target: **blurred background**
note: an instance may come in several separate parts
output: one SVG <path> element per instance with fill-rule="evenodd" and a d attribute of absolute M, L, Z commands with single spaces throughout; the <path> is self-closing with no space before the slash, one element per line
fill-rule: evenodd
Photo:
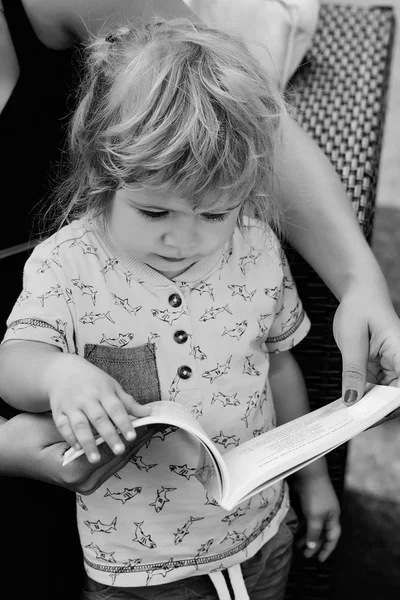
<path fill-rule="evenodd" d="M 383 600 L 399 600 L 400 596 L 400 419 L 396 419 L 357 436 L 349 444 L 343 521 L 345 525 L 340 555 L 340 583 L 336 599 L 341 600 L 357 598 Z M 362 6 L 392 6 L 396 13 L 397 31 L 392 66 L 384 137 L 379 176 L 372 244 L 373 250 L 387 279 L 396 311 L 400 317 L 400 30 L 400 1 L 370 0 L 323 0 L 329 4 L 350 4 Z"/>

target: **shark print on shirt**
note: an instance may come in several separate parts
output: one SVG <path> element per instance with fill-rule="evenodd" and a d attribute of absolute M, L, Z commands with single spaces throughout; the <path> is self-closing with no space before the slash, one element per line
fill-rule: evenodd
<path fill-rule="evenodd" d="M 288 350 L 306 335 L 310 325 L 302 307 L 285 257 L 275 234 L 251 220 L 243 233 L 237 230 L 221 251 L 202 259 L 172 281 L 135 259 L 129 259 L 112 244 L 105 230 L 97 222 L 82 219 L 67 226 L 35 248 L 25 267 L 23 290 L 9 318 L 6 339 L 26 339 L 58 346 L 63 351 L 86 357 L 85 348 L 95 349 L 105 370 L 116 379 L 123 373 L 123 381 L 133 395 L 140 388 L 143 403 L 156 399 L 184 404 L 203 427 L 222 453 L 276 426 L 274 406 L 268 383 L 269 353 Z M 264 543 L 275 534 L 289 506 L 287 486 L 281 481 L 227 514 L 204 489 L 200 480 L 212 476 L 212 471 L 202 462 L 198 445 L 175 427 L 168 427 L 156 433 L 124 467 L 84 500 L 77 493 L 77 518 L 86 570 L 93 579 L 107 585 L 146 586 L 228 568 L 255 554 Z"/>

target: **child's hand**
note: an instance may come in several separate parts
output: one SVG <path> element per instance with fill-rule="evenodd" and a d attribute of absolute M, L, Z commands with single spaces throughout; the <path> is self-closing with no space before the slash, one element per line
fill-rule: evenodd
<path fill-rule="evenodd" d="M 79 356 L 73 355 L 60 354 L 50 363 L 45 375 L 45 383 L 55 424 L 60 433 L 69 444 L 77 449 L 82 448 L 90 462 L 95 463 L 101 458 L 94 438 L 93 429 L 100 434 L 115 454 L 122 454 L 126 447 L 117 431 L 117 427 L 127 441 L 131 442 L 137 437 L 128 414 L 138 417 L 147 416 L 150 412 L 149 407 L 143 406 L 134 401 L 133 397 L 124 391 L 117 381 L 103 371 Z"/>
<path fill-rule="evenodd" d="M 306 471 L 314 465 L 310 465 L 292 477 L 291 487 L 299 497 L 301 508 L 306 521 L 304 533 L 299 536 L 296 543 L 297 548 L 304 549 L 303 555 L 307 558 L 317 555 L 320 562 L 324 562 L 336 547 L 341 533 L 340 518 L 340 506 L 327 472 L 317 473 L 311 473 Z"/>

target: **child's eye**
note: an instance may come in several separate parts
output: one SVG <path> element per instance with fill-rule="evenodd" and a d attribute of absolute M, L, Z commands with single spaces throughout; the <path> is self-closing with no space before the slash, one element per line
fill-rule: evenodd
<path fill-rule="evenodd" d="M 227 218 L 227 217 L 229 213 L 203 213 L 201 216 L 207 220 L 214 221 L 222 221 Z"/>
<path fill-rule="evenodd" d="M 146 218 L 153 219 L 162 219 L 167 217 L 168 215 L 168 211 L 157 211 L 159 212 L 147 211 L 142 209 L 138 209 L 139 213 Z"/>

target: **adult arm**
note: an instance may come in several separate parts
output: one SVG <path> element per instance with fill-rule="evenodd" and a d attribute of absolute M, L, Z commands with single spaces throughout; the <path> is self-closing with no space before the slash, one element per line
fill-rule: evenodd
<path fill-rule="evenodd" d="M 93 493 L 100 485 L 116 472 L 122 468 L 130 459 L 154 434 L 159 429 L 155 428 L 139 428 L 136 440 L 130 444 L 122 455 L 115 456 L 108 448 L 106 444 L 102 444 L 99 448 L 100 454 L 100 461 L 95 464 L 90 463 L 84 455 L 62 467 L 63 456 L 69 446 L 63 439 L 57 430 L 50 414 L 35 414 L 21 413 L 8 421 L 0 417 L 0 476 L 21 477 L 27 477 L 67 488 L 85 495 Z"/>
<path fill-rule="evenodd" d="M 320 276 L 340 302 L 334 321 L 334 335 L 343 358 L 343 397 L 349 390 L 355 390 L 350 400 L 363 397 L 366 380 L 384 384 L 397 383 L 400 376 L 400 322 L 391 301 L 386 281 L 375 257 L 364 237 L 351 205 L 340 180 L 329 160 L 316 144 L 299 125 L 290 118 L 285 121 L 283 151 L 278 160 L 278 181 L 277 190 L 284 206 L 288 224 L 288 237 L 291 243 Z"/>
<path fill-rule="evenodd" d="M 355 281 L 363 281 L 370 274 L 379 281 L 380 287 L 385 283 L 381 270 L 363 235 L 353 209 L 339 177 L 327 157 L 302 127 L 292 117 L 284 120 L 283 150 L 280 154 L 277 168 L 278 176 L 277 191 L 283 204 L 287 221 L 288 236 L 292 244 L 318 273 L 337 298 L 341 299 Z"/>
<path fill-rule="evenodd" d="M 45 45 L 57 50 L 68 47 L 76 41 L 87 41 L 91 36 L 99 33 L 105 26 L 110 28 L 123 26 L 128 20 L 137 19 L 147 20 L 155 15 L 167 18 L 173 18 L 177 17 L 188 18 L 193 21 L 198 19 L 195 15 L 182 0 L 42 0 L 25 0 L 24 2 L 29 18 Z"/>

